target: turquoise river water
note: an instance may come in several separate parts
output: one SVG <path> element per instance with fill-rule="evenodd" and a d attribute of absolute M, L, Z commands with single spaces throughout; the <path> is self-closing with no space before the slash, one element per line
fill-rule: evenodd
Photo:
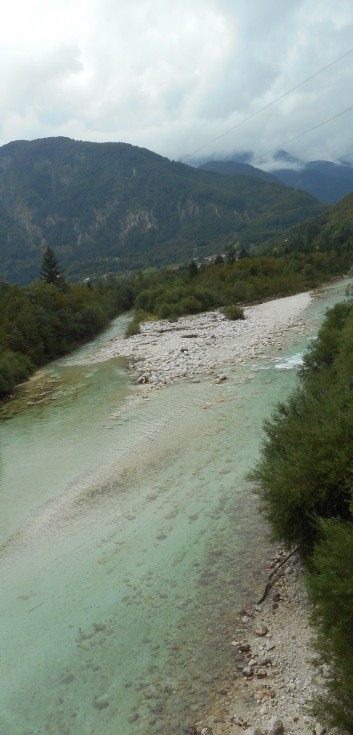
<path fill-rule="evenodd" d="M 87 366 L 81 361 L 102 343 L 123 330 L 127 317 L 118 318 L 103 336 L 68 358 L 49 365 L 2 413 L 0 425 L 0 520 L 1 646 L 0 735 L 143 735 L 187 733 L 225 672 L 234 667 L 232 641 L 240 607 L 259 596 L 266 580 L 264 567 L 270 548 L 264 523 L 256 510 L 256 499 L 244 475 L 258 457 L 262 423 L 276 401 L 284 398 L 295 384 L 298 359 L 321 322 L 326 307 L 343 297 L 347 280 L 322 290 L 305 313 L 306 335 L 288 332 L 282 342 L 282 351 L 268 350 L 263 357 L 232 372 L 228 381 L 220 386 L 208 375 L 198 383 L 186 380 L 155 393 L 144 402 L 118 359 Z"/>

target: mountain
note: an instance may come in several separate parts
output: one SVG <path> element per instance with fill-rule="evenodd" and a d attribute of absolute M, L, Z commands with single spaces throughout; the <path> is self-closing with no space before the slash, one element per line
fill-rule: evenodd
<path fill-rule="evenodd" d="M 251 164 L 256 160 L 256 156 L 250 152 L 236 153 L 229 159 L 217 161 L 196 161 L 192 164 L 209 171 L 217 171 L 222 174 L 241 173 L 251 176 L 263 177 L 267 181 L 279 181 L 293 189 L 304 191 L 326 204 L 335 204 L 353 191 L 353 166 L 346 161 L 335 162 L 327 161 L 304 161 L 291 155 L 287 151 L 279 150 L 274 153 L 272 166 L 265 171 Z"/>
<path fill-rule="evenodd" d="M 24 284 L 38 277 L 44 248 L 48 245 L 53 248 L 66 277 L 72 279 L 149 266 L 185 262 L 193 257 L 202 258 L 238 241 L 242 247 L 265 240 L 295 223 L 318 214 L 324 207 L 305 192 L 296 192 L 282 184 L 242 174 L 226 176 L 171 161 L 148 150 L 122 143 L 89 143 L 60 137 L 29 141 L 16 141 L 0 147 L 0 279 Z"/>
<path fill-rule="evenodd" d="M 260 246 L 257 250 L 257 254 L 279 254 L 294 251 L 312 252 L 320 254 L 326 253 L 330 258 L 333 254 L 338 263 L 340 256 L 345 254 L 347 262 L 347 271 L 352 268 L 353 237 L 353 192 L 333 206 L 327 208 L 318 216 L 298 224 Z"/>
<path fill-rule="evenodd" d="M 237 161 L 229 160 L 225 161 L 213 160 L 205 163 L 199 166 L 199 169 L 206 170 L 229 175 L 236 175 L 238 174 L 250 176 L 266 181 L 274 183 L 278 183 L 279 179 L 275 176 L 249 164 Z"/>
<path fill-rule="evenodd" d="M 322 160 L 306 162 L 290 154 L 284 150 L 277 150 L 273 156 L 274 164 L 265 171 L 253 165 L 252 162 L 257 160 L 255 154 L 250 152 L 237 153 L 224 160 L 216 160 L 193 162 L 199 168 L 216 171 L 225 174 L 243 173 L 247 175 L 261 177 L 261 173 L 264 180 L 279 181 L 289 187 L 309 193 L 321 202 L 329 204 L 335 204 L 341 199 L 353 191 L 353 166 L 346 161 L 333 162 Z"/>
<path fill-rule="evenodd" d="M 299 169 L 288 168 L 272 169 L 272 173 L 283 183 L 288 186 L 306 191 L 316 198 L 325 203 L 334 204 L 353 191 L 353 168 L 347 163 L 333 163 L 326 161 L 312 161 L 301 165 Z"/>

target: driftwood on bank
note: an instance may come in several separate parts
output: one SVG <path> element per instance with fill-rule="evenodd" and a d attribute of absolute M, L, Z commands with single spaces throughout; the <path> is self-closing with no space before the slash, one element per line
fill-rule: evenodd
<path fill-rule="evenodd" d="M 300 544 L 286 556 L 276 567 L 268 576 L 268 581 L 263 594 L 257 604 L 261 604 L 266 598 L 273 583 L 273 579 L 282 566 L 284 566 L 293 555 L 300 549 Z"/>

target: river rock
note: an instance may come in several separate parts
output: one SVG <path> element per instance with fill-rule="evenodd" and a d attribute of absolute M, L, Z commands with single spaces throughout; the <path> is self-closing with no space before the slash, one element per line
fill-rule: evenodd
<path fill-rule="evenodd" d="M 316 723 L 314 729 L 315 735 L 325 735 L 326 731 L 326 728 L 321 725 L 322 724 Z"/>
<path fill-rule="evenodd" d="M 239 644 L 239 651 L 242 652 L 246 653 L 250 651 L 251 647 L 249 643 L 244 643 L 246 642 Z"/>
<path fill-rule="evenodd" d="M 266 669 L 262 668 L 259 668 L 256 674 L 256 675 L 258 679 L 262 679 L 267 677 L 267 673 Z"/>
<path fill-rule="evenodd" d="M 284 727 L 283 722 L 279 719 L 275 717 L 273 718 L 272 718 L 269 724 L 269 735 L 283 735 L 284 731 Z"/>
<path fill-rule="evenodd" d="M 253 671 L 252 667 L 248 666 L 247 666 L 242 670 L 242 674 L 246 677 L 248 678 L 252 676 L 253 675 Z"/>
<path fill-rule="evenodd" d="M 256 627 L 255 632 L 257 636 L 262 637 L 266 636 L 269 631 L 266 625 L 263 625 Z"/>
<path fill-rule="evenodd" d="M 221 376 L 220 374 L 216 381 L 219 384 L 225 382 L 227 380 L 227 376 L 225 374 L 221 374 Z"/>

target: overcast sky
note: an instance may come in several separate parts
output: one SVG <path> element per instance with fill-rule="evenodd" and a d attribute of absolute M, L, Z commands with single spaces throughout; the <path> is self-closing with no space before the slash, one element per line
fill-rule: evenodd
<path fill-rule="evenodd" d="M 271 157 L 273 149 L 283 147 L 291 153 L 306 159 L 324 158 L 332 160 L 353 152 L 353 110 L 290 143 L 296 136 L 353 106 L 353 51 L 353 0 L 11 0 L 2 6 L 0 34 L 0 145 L 15 140 L 62 135 L 81 140 L 126 142 L 145 147 L 170 158 L 187 160 L 186 156 L 218 157 L 244 150 L 255 151 L 259 162 Z M 242 124 L 247 118 L 329 64 L 329 69 Z M 346 53 L 345 58 L 331 64 Z"/>

